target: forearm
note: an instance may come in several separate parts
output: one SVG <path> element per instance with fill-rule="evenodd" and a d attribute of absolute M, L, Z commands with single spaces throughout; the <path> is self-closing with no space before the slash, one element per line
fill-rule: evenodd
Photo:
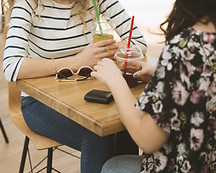
<path fill-rule="evenodd" d="M 92 72 L 91 75 L 99 80 L 105 84 L 109 87 L 112 93 L 119 111 L 120 117 L 121 120 L 130 134 L 133 139 L 137 144 L 141 148 L 147 153 L 150 153 L 160 148 L 166 141 L 169 135 L 157 125 L 149 114 L 144 112 L 140 110 L 135 107 L 136 99 L 132 93 L 125 80 L 122 75 L 122 73 L 112 60 L 105 58 L 97 64 L 94 68 L 95 72 Z"/>
<path fill-rule="evenodd" d="M 119 81 L 119 84 L 116 86 L 110 87 L 111 90 L 115 99 L 115 101 L 119 110 L 121 120 L 127 129 L 133 139 L 141 149 L 147 153 L 151 153 L 159 149 L 166 141 L 168 137 L 168 134 L 164 131 L 158 126 L 157 126 L 152 118 L 149 114 L 144 112 L 140 110 L 135 107 L 136 99 L 128 87 L 125 81 L 121 80 L 123 81 Z"/>
<path fill-rule="evenodd" d="M 70 68 L 75 71 L 80 67 L 80 64 L 77 63 L 76 57 L 72 57 L 68 58 L 58 59 L 53 60 L 39 59 L 25 58 L 20 68 L 17 79 L 29 78 L 42 77 L 53 75 L 61 68 L 66 67 Z"/>

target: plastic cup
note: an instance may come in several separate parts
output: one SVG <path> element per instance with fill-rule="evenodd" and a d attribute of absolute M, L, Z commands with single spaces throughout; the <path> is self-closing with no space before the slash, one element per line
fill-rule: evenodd
<path fill-rule="evenodd" d="M 98 42 L 104 40 L 114 39 L 114 31 L 113 29 L 108 22 L 109 20 L 110 19 L 106 19 L 106 20 L 102 18 L 101 17 L 100 23 L 101 27 L 100 29 L 99 24 L 98 22 L 94 23 L 96 24 L 95 32 L 94 30 L 93 36 L 93 40 L 94 42 Z M 102 33 L 101 31 L 102 28 Z"/>
<path fill-rule="evenodd" d="M 98 42 L 104 40 L 113 39 L 113 35 L 106 33 L 102 34 L 104 35 L 102 37 L 100 33 L 95 33 L 93 37 L 94 38 L 94 42 Z"/>
<path fill-rule="evenodd" d="M 137 71 L 131 68 L 127 65 L 126 69 L 124 69 L 125 61 L 127 61 L 127 63 L 131 62 L 138 61 L 142 60 L 144 57 L 142 52 L 141 49 L 136 46 L 133 45 L 128 49 L 126 45 L 125 46 L 121 46 L 118 50 L 115 55 L 115 59 L 118 61 L 116 63 L 121 70 L 125 79 L 127 83 L 130 88 L 136 87 L 138 83 L 138 79 L 137 78 L 133 78 L 133 74 Z M 128 54 L 128 57 L 125 56 Z"/>

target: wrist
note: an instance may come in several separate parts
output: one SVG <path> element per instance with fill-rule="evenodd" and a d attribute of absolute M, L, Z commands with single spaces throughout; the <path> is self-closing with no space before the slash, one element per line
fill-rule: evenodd
<path fill-rule="evenodd" d="M 117 90 L 118 91 L 119 89 L 120 91 L 123 86 L 127 86 L 127 83 L 123 77 L 122 74 L 120 75 L 116 75 L 115 78 L 114 77 L 111 81 L 110 79 L 107 84 L 110 89 L 113 90 Z"/>
<path fill-rule="evenodd" d="M 56 62 L 54 58 L 52 58 L 52 62 L 53 66 L 54 74 L 57 74 L 57 71 Z"/>
<path fill-rule="evenodd" d="M 150 71 L 149 75 L 152 76 L 154 75 L 156 68 L 156 66 L 152 65 L 152 66 L 149 71 Z"/>

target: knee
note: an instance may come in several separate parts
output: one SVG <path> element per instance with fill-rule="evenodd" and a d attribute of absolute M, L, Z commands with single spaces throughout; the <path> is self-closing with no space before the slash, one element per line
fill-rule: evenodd
<path fill-rule="evenodd" d="M 140 172 L 141 165 L 143 157 L 144 156 L 134 155 L 118 155 L 120 156 L 116 156 L 106 161 L 102 168 L 102 172 L 100 173 L 136 173 Z"/>
<path fill-rule="evenodd" d="M 112 173 L 117 171 L 115 170 L 117 167 L 118 163 L 117 162 L 122 159 L 120 158 L 123 156 L 116 156 L 114 157 L 113 157 L 106 161 L 103 166 L 102 169 L 101 173 Z"/>

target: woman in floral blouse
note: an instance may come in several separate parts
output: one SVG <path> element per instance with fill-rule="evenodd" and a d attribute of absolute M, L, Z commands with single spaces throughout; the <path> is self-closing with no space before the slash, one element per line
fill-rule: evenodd
<path fill-rule="evenodd" d="M 135 74 L 143 80 L 144 74 L 154 75 L 137 102 L 127 85 L 120 71 L 112 60 L 104 59 L 94 67 L 95 71 L 91 74 L 109 87 L 113 94 L 116 103 L 120 112 L 120 118 L 134 140 L 137 144 L 145 153 L 141 156 L 118 156 L 111 159 L 106 162 L 102 170 L 103 173 L 109 173 L 113 172 L 118 173 L 134 173 L 139 171 L 143 173 L 156 172 L 201 173 L 216 172 L 216 0 L 176 0 L 172 12 L 166 21 L 161 24 L 161 28 L 165 35 L 166 41 L 166 45 L 159 59 L 156 69 L 147 63 L 141 62 L 136 66 L 140 70 Z"/>

